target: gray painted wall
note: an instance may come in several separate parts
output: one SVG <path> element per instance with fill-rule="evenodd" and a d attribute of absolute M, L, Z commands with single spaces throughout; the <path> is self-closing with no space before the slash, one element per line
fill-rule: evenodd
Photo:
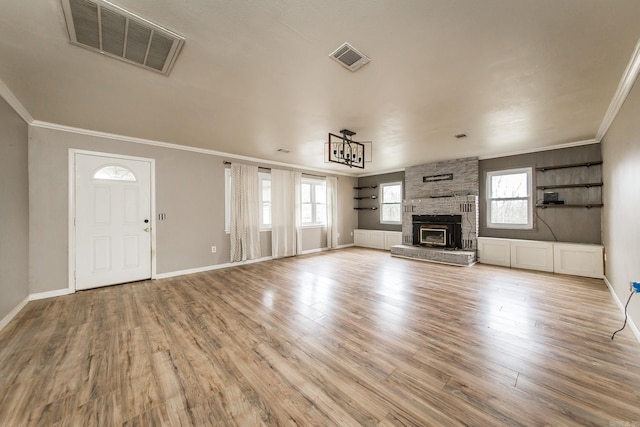
<path fill-rule="evenodd" d="M 525 167 L 533 167 L 533 186 L 549 184 L 597 182 L 602 180 L 602 167 L 575 168 L 535 173 L 535 167 L 577 163 L 602 160 L 600 143 L 581 146 L 491 159 L 480 160 L 480 236 L 532 240 L 553 241 L 554 238 L 549 229 L 556 235 L 558 241 L 567 242 L 601 244 L 601 208 L 558 208 L 534 209 L 534 228 L 530 230 L 511 230 L 490 228 L 486 227 L 485 176 L 487 172 L 491 171 Z M 559 192 L 559 198 L 568 202 L 582 203 L 600 201 L 601 197 L 601 188 L 571 189 L 547 190 Z M 544 192 L 538 189 L 534 200 L 541 200 Z M 605 181 L 605 188 L 611 184 Z"/>
<path fill-rule="evenodd" d="M 29 252 L 30 292 L 37 293 L 61 289 L 68 287 L 68 164 L 69 148 L 151 158 L 155 159 L 156 171 L 156 213 L 166 213 L 166 220 L 156 222 L 157 274 L 166 273 L 229 263 L 230 240 L 224 229 L 224 160 L 232 160 L 212 155 L 79 134 L 30 126 L 29 151 L 30 248 Z M 350 233 L 357 223 L 357 216 L 352 207 L 352 190 L 357 178 L 339 176 L 339 245 L 353 243 Z M 304 229 L 303 248 L 309 250 L 326 247 L 326 230 Z M 271 253 L 270 232 L 262 232 L 261 237 L 262 255 L 268 257 Z M 217 245 L 217 253 L 211 254 L 211 245 Z"/>
<path fill-rule="evenodd" d="M 636 83 L 602 142 L 603 168 L 604 180 L 603 237 L 607 258 L 605 273 L 617 296 L 624 305 L 629 295 L 629 281 L 640 281 L 640 121 L 640 85 L 637 80 Z M 636 325 L 640 327 L 640 295 L 636 295 L 629 304 L 629 312 Z"/>
<path fill-rule="evenodd" d="M 351 207 L 368 207 L 375 206 L 379 208 L 380 196 L 380 184 L 394 182 L 403 182 L 403 194 L 405 191 L 404 185 L 405 171 L 401 171 L 391 173 L 362 177 L 358 178 L 358 184 L 353 186 L 370 186 L 375 185 L 378 187 L 374 189 L 351 190 L 352 194 Z M 402 231 L 402 225 L 384 224 L 380 224 L 380 209 L 374 211 L 368 210 L 362 210 L 358 211 L 358 219 L 357 228 L 373 230 Z M 379 199 L 355 200 L 352 197 L 363 196 L 369 196 L 375 194 Z"/>
<path fill-rule="evenodd" d="M 0 98 L 0 321 L 13 309 L 29 295 L 28 268 L 29 215 L 28 194 L 28 128 L 26 124 L 2 98 Z"/>

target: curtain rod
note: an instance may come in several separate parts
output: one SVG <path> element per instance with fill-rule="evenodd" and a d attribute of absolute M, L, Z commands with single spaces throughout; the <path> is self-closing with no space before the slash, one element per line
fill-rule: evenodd
<path fill-rule="evenodd" d="M 316 175 L 303 172 L 301 173 L 308 176 L 323 178 L 327 178 L 326 177 L 325 175 Z M 260 169 L 267 170 L 272 170 L 270 169 L 272 168 L 259 166 L 258 168 Z M 227 165 L 231 165 L 233 163 L 228 161 L 223 161 L 223 164 Z"/>

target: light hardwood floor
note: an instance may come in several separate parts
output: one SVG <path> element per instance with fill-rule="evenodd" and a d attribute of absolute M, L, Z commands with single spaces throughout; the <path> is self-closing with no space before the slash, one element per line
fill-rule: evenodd
<path fill-rule="evenodd" d="M 451 425 L 495 426 L 573 425 L 640 426 L 640 346 L 628 328 L 611 340 L 611 333 L 622 325 L 622 317 L 603 281 L 477 265 L 469 268 L 440 265 L 390 257 L 388 252 L 351 248 L 173 278 L 103 288 L 30 303 L 0 334 L 0 425 L 132 425 L 300 425 L 438 426 Z"/>

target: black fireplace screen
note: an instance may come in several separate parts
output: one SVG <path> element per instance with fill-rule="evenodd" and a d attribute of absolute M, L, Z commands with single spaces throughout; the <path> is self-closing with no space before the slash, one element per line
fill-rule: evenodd
<path fill-rule="evenodd" d="M 462 248 L 462 215 L 413 215 L 413 245 L 420 245 L 458 249 Z"/>

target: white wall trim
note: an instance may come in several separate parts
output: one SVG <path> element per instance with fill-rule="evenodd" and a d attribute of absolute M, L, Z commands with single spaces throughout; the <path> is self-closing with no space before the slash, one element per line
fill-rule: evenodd
<path fill-rule="evenodd" d="M 226 263 L 195 268 L 171 272 L 163 273 L 156 274 L 156 279 L 162 279 L 185 275 L 227 268 L 239 266 L 271 260 L 274 259 L 270 256 L 240 262 Z"/>
<path fill-rule="evenodd" d="M 67 288 L 63 288 L 63 289 L 31 294 L 29 296 L 29 301 L 31 301 L 49 298 L 54 297 L 62 296 L 71 294 L 74 292 Z"/>
<path fill-rule="evenodd" d="M 306 250 L 300 251 L 302 252 L 298 255 L 305 255 L 317 253 L 330 250 L 328 247 L 323 247 L 325 248 L 319 248 Z"/>
<path fill-rule="evenodd" d="M 363 174 L 357 175 L 358 178 L 362 177 L 375 176 L 388 174 L 400 172 L 405 172 L 406 168 L 401 168 L 397 169 L 394 169 L 385 171 L 369 173 L 365 173 Z"/>
<path fill-rule="evenodd" d="M 31 124 L 35 120 L 28 111 L 5 84 L 1 79 L 0 81 L 0 95 L 15 111 L 27 124 Z"/>
<path fill-rule="evenodd" d="M 28 296 L 24 299 L 9 312 L 4 318 L 0 320 L 0 331 L 6 327 L 9 323 L 26 305 L 30 300 L 30 296 Z"/>
<path fill-rule="evenodd" d="M 333 249 L 341 249 L 350 247 L 354 247 L 355 246 L 354 243 L 349 243 L 351 244 L 347 244 L 339 245 L 335 248 Z"/>
<path fill-rule="evenodd" d="M 629 63 L 623 74 L 617 89 L 596 135 L 596 140 L 601 141 L 604 137 L 625 101 L 635 82 L 640 71 L 640 40 L 639 40 L 632 55 Z"/>
<path fill-rule="evenodd" d="M 504 153 L 492 154 L 485 155 L 477 157 L 479 160 L 483 160 L 497 158 L 526 154 L 548 151 L 559 149 L 568 148 L 587 145 L 599 143 L 601 141 L 597 139 L 589 139 L 585 140 L 572 142 L 542 147 L 539 147 Z"/>
<path fill-rule="evenodd" d="M 278 166 L 306 171 L 312 171 L 322 173 L 323 175 L 357 177 L 357 174 L 341 173 L 324 169 L 317 168 L 281 162 L 278 162 L 246 156 L 238 155 L 212 150 L 171 143 L 140 138 L 116 134 L 79 128 L 63 125 L 38 120 L 34 120 L 29 124 L 34 127 L 73 133 L 83 135 L 134 143 L 192 152 L 208 155 L 212 155 L 230 159 L 234 159 L 258 163 L 273 166 Z"/>
<path fill-rule="evenodd" d="M 608 288 L 615 302 L 621 311 L 624 317 L 624 304 L 620 300 L 617 295 L 613 287 L 605 275 L 604 281 Z M 640 331 L 633 320 L 629 315 L 627 319 L 627 324 L 630 328 L 638 341 L 640 343 Z"/>

